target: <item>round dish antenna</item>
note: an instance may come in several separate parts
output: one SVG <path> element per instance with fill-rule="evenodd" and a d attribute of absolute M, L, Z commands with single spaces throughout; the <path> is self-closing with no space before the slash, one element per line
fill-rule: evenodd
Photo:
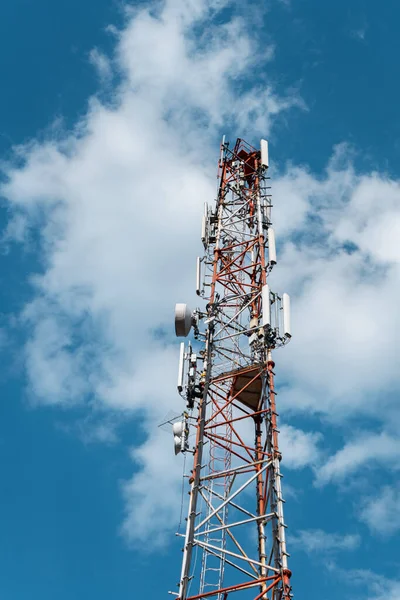
<path fill-rule="evenodd" d="M 192 313 L 186 304 L 179 303 L 175 305 L 175 332 L 177 337 L 186 337 L 189 333 L 191 329 L 192 323 Z"/>

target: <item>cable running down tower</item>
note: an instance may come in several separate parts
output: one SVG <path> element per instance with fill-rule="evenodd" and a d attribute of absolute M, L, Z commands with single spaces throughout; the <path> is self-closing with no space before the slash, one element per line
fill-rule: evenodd
<path fill-rule="evenodd" d="M 226 600 L 235 594 L 234 600 L 290 600 L 291 591 L 282 496 L 276 401 L 272 351 L 291 339 L 289 295 L 271 292 L 267 279 L 276 262 L 275 237 L 271 219 L 271 198 L 268 173 L 268 141 L 262 140 L 258 150 L 239 138 L 232 150 L 223 138 L 218 168 L 218 193 L 214 207 L 205 206 L 202 224 L 203 257 L 197 259 L 197 294 L 206 301 L 205 308 L 191 312 L 185 304 L 176 304 L 175 325 L 177 336 L 185 337 L 193 330 L 193 343 L 181 343 L 177 391 L 186 399 L 187 407 L 181 418 L 173 424 L 175 452 L 193 453 L 193 467 L 189 477 L 189 504 L 178 593 L 170 592 L 180 600 L 214 599 Z"/>

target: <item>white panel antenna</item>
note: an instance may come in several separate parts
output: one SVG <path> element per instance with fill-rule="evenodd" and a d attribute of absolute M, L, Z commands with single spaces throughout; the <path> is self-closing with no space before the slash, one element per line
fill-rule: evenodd
<path fill-rule="evenodd" d="M 179 363 L 178 376 L 177 388 L 179 393 L 183 391 L 184 369 L 184 360 L 185 348 L 185 344 L 183 341 L 180 345 Z"/>
<path fill-rule="evenodd" d="M 271 314 L 270 297 L 270 293 L 269 284 L 263 285 L 261 294 L 262 296 L 262 327 L 266 327 L 270 326 L 271 322 Z"/>
<path fill-rule="evenodd" d="M 290 306 L 290 296 L 285 292 L 282 296 L 282 300 L 283 322 L 283 333 L 285 337 L 291 338 L 292 334 L 291 333 L 291 329 Z"/>
<path fill-rule="evenodd" d="M 208 205 L 206 201 L 204 204 L 204 213 L 202 219 L 201 238 L 202 243 L 203 241 L 203 245 L 207 245 L 207 229 L 208 209 Z"/>
<path fill-rule="evenodd" d="M 204 214 L 202 218 L 201 238 L 203 245 L 206 245 L 206 217 Z"/>
<path fill-rule="evenodd" d="M 186 304 L 178 303 L 175 307 L 175 332 L 177 337 L 187 337 L 191 329 L 192 323 L 192 313 Z"/>
<path fill-rule="evenodd" d="M 268 227 L 268 249 L 269 263 L 271 266 L 275 265 L 277 261 L 276 250 L 275 233 L 272 227 Z"/>
<path fill-rule="evenodd" d="M 199 297 L 201 294 L 201 261 L 200 257 L 197 258 L 196 269 L 196 293 Z"/>
<path fill-rule="evenodd" d="M 263 139 L 262 139 L 260 144 L 261 154 L 261 164 L 264 168 L 268 168 L 269 166 L 269 158 L 268 141 Z"/>
<path fill-rule="evenodd" d="M 202 219 L 201 238 L 202 244 L 203 242 L 204 249 L 206 249 L 209 242 L 209 211 L 207 202 L 205 202 L 204 205 L 204 213 Z"/>

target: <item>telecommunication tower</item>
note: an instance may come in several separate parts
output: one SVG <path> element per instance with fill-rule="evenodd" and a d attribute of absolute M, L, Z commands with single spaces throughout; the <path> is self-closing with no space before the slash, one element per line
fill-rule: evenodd
<path fill-rule="evenodd" d="M 197 294 L 206 301 L 205 308 L 192 311 L 184 304 L 176 304 L 175 327 L 177 336 L 185 337 L 192 331 L 192 342 L 180 344 L 178 391 L 186 401 L 186 409 L 173 426 L 175 453 L 184 452 L 193 454 L 193 468 L 188 476 L 189 502 L 184 538 L 182 566 L 178 592 L 169 592 L 181 600 L 197 600 L 211 598 L 226 600 L 234 594 L 240 600 L 290 600 L 291 592 L 282 495 L 276 400 L 272 351 L 291 339 L 289 295 L 272 292 L 267 279 L 276 262 L 275 237 L 271 219 L 271 198 L 268 173 L 268 142 L 262 139 L 259 150 L 238 138 L 232 150 L 223 138 L 218 168 L 218 187 L 216 203 L 211 208 L 205 203 L 201 236 L 205 254 L 197 260 Z"/>

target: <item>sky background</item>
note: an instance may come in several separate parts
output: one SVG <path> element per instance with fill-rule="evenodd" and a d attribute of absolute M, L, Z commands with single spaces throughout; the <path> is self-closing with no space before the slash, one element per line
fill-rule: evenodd
<path fill-rule="evenodd" d="M 15 0 L 0 6 L 1 299 L 0 314 L 1 387 L 0 420 L 0 591 L 3 600 L 125 600 L 145 594 L 150 598 L 166 597 L 179 579 L 181 551 L 174 534 L 180 519 L 182 462 L 173 456 L 172 437 L 156 427 L 168 413 L 182 410 L 175 388 L 178 344 L 173 335 L 173 306 L 176 301 L 195 302 L 194 277 L 203 202 L 214 199 L 219 143 L 224 133 L 233 144 L 238 136 L 257 146 L 261 137 L 269 138 L 275 228 L 280 259 L 273 275 L 275 287 L 292 295 L 294 338 L 288 347 L 275 353 L 283 454 L 285 505 L 293 589 L 296 597 L 400 600 L 399 373 L 400 222 L 399 7 L 393 2 L 358 1 L 270 0 L 266 3 L 201 0 L 126 3 L 107 0 Z"/>

